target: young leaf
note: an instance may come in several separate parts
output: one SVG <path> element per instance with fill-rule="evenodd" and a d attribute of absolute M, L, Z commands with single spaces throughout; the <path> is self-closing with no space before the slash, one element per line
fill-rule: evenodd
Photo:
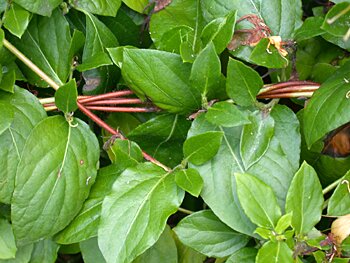
<path fill-rule="evenodd" d="M 350 175 L 350 171 L 348 171 L 343 178 L 342 182 L 339 184 L 329 200 L 329 201 L 327 209 L 328 215 L 336 216 L 340 216 L 348 214 L 350 214 L 350 200 L 349 195 L 350 195 L 349 191 Z"/>
<path fill-rule="evenodd" d="M 4 27 L 8 30 L 13 34 L 19 38 L 21 38 L 29 23 L 31 15 L 28 11 L 24 9 L 20 6 L 14 3 L 13 3 L 10 8 L 10 9 L 6 10 L 3 20 Z"/>
<path fill-rule="evenodd" d="M 261 78 L 257 72 L 243 63 L 237 60 L 230 59 L 228 65 L 227 72 L 227 76 L 226 89 L 228 96 L 234 100 L 238 105 L 247 106 L 253 105 L 255 103 L 258 92 L 263 86 L 263 82 Z"/>
<path fill-rule="evenodd" d="M 98 242 L 97 237 L 96 237 L 80 242 L 80 248 L 84 263 L 106 263 L 106 261 L 103 256 L 98 246 Z"/>
<path fill-rule="evenodd" d="M 277 263 L 279 262 L 288 263 L 292 263 L 294 262 L 293 257 L 293 252 L 288 246 L 285 242 L 275 242 L 269 241 L 263 245 L 262 248 L 260 248 L 256 257 L 256 263 L 269 263 L 273 262 Z"/>
<path fill-rule="evenodd" d="M 183 146 L 183 150 L 185 158 L 187 158 L 189 162 L 194 163 L 192 164 L 198 165 L 202 164 L 208 161 L 216 155 L 220 146 L 223 136 L 223 132 L 216 132 L 208 132 L 188 138 L 185 142 Z"/>
<path fill-rule="evenodd" d="M 243 113 L 238 107 L 231 103 L 227 102 L 218 102 L 213 105 L 213 106 L 209 108 L 205 116 L 206 119 L 210 122 L 216 125 L 226 127 L 230 127 L 239 126 L 247 124 L 251 123 L 250 122 L 246 114 Z"/>
<path fill-rule="evenodd" d="M 214 213 L 209 210 L 204 210 L 193 214 L 184 218 L 174 229 L 175 232 L 182 243 L 192 248 L 209 257 L 225 257 L 232 254 L 246 245 L 250 237 L 236 232 L 223 223 L 216 217 Z"/>
<path fill-rule="evenodd" d="M 192 81 L 193 85 L 197 87 L 197 89 L 201 91 L 202 96 L 206 96 L 209 92 L 209 96 L 213 93 L 212 89 L 215 89 L 219 82 L 221 78 L 221 66 L 219 58 L 216 53 L 215 48 L 211 41 L 198 55 L 194 61 L 191 71 L 190 80 Z"/>
<path fill-rule="evenodd" d="M 15 237 L 18 243 L 28 243 L 49 237 L 61 230 L 74 218 L 81 208 L 95 179 L 99 156 L 99 148 L 97 139 L 86 124 L 78 119 L 73 119 L 77 126 L 73 128 L 61 115 L 47 118 L 36 125 L 26 142 L 16 175 L 16 183 L 11 205 L 12 220 Z"/>
<path fill-rule="evenodd" d="M 240 262 L 249 263 L 255 263 L 255 259 L 258 252 L 258 250 L 254 248 L 248 247 L 246 247 L 239 250 L 233 254 L 227 259 L 226 263 L 242 263 Z"/>
<path fill-rule="evenodd" d="M 0 262 L 1 260 L 2 259 L 6 259 L 15 258 L 16 253 L 17 249 L 11 225 L 8 221 L 4 219 L 0 219 Z"/>
<path fill-rule="evenodd" d="M 93 13 L 98 15 L 107 16 L 116 16 L 118 10 L 121 5 L 121 0 L 100 0 L 96 1 L 92 0 L 79 0 L 81 1 L 76 1 L 71 3 L 72 6 L 78 10 L 85 12 Z"/>
<path fill-rule="evenodd" d="M 33 250 L 31 256 L 30 263 L 44 263 L 42 262 L 49 263 L 54 263 L 56 262 L 59 245 L 52 241 L 53 240 L 46 239 L 45 240 L 41 240 L 34 244 Z"/>
<path fill-rule="evenodd" d="M 183 200 L 184 192 L 178 188 L 172 175 L 155 165 L 150 163 L 143 163 L 133 168 L 129 168 L 120 175 L 113 185 L 111 193 L 106 196 L 103 202 L 102 211 L 98 233 L 98 240 L 99 246 L 107 262 L 113 263 L 114 262 L 123 263 L 130 262 L 154 244 L 163 231 L 169 216 L 175 212 Z M 111 235 L 111 229 L 113 229 L 113 235 Z"/>
<path fill-rule="evenodd" d="M 273 237 L 273 233 L 272 230 L 269 229 L 264 227 L 257 227 L 254 233 L 256 233 L 264 239 L 271 239 Z"/>
<path fill-rule="evenodd" d="M 185 170 L 175 171 L 175 180 L 177 185 L 192 195 L 196 197 L 198 197 L 202 189 L 203 185 L 203 180 L 197 170 L 192 168 L 189 168 Z"/>
<path fill-rule="evenodd" d="M 322 206 L 324 201 L 322 191 L 322 187 L 315 171 L 311 166 L 304 162 L 294 177 L 291 184 L 287 194 L 286 203 L 286 213 L 293 212 L 292 221 L 292 225 L 294 229 L 297 234 L 307 234 L 314 226 L 320 220 L 322 212 Z"/>
<path fill-rule="evenodd" d="M 292 212 L 288 212 L 290 213 L 283 215 L 278 221 L 275 230 L 277 234 L 282 234 L 290 225 L 291 227 L 292 216 Z"/>
<path fill-rule="evenodd" d="M 61 86 L 60 87 L 55 93 L 55 103 L 58 108 L 66 114 L 72 112 L 73 112 L 78 108 L 77 101 L 78 94 L 75 79 L 72 79 L 67 83 Z"/>
<path fill-rule="evenodd" d="M 263 112 L 257 111 L 250 115 L 249 118 L 250 123 L 245 125 L 242 132 L 240 146 L 240 151 L 245 168 L 247 169 L 257 162 L 265 153 L 269 147 L 270 141 L 273 136 L 274 132 L 274 119 L 270 115 Z"/>
<path fill-rule="evenodd" d="M 237 193 L 241 204 L 244 210 L 247 215 L 253 222 L 259 226 L 264 227 L 271 228 L 275 228 L 279 218 L 281 217 L 281 210 L 277 202 L 274 194 L 271 188 L 260 180 L 253 176 L 248 174 L 240 174 L 236 173 L 235 176 L 237 184 Z"/>
<path fill-rule="evenodd" d="M 27 10 L 33 13 L 35 13 L 44 16 L 51 16 L 52 12 L 62 1 L 63 0 L 14 0 L 13 2 L 17 3 L 18 4 Z"/>

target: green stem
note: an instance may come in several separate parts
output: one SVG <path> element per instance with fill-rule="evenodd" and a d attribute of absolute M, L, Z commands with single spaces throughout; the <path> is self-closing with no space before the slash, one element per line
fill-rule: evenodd
<path fill-rule="evenodd" d="M 179 207 L 178 210 L 179 211 L 186 214 L 190 215 L 194 213 L 193 211 L 189 210 L 188 210 L 184 208 Z"/>
<path fill-rule="evenodd" d="M 324 195 L 328 193 L 338 186 L 341 182 L 343 180 L 343 176 L 342 178 L 340 178 L 331 184 L 329 185 L 325 188 L 324 188 L 322 192 L 323 194 Z"/>

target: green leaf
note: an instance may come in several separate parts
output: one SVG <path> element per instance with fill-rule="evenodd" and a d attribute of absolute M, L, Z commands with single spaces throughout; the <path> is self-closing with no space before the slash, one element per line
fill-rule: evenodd
<path fill-rule="evenodd" d="M 196 165 L 202 164 L 208 161 L 216 155 L 220 146 L 223 136 L 223 132 L 219 132 L 211 131 L 213 132 L 208 132 L 188 138 L 185 142 L 183 146 L 184 155 L 188 160 L 190 162 Z"/>
<path fill-rule="evenodd" d="M 81 251 L 81 252 L 84 262 L 85 263 L 106 263 L 106 262 L 98 246 L 98 242 L 97 237 L 95 237 L 84 241 L 79 243 Z"/>
<path fill-rule="evenodd" d="M 348 69 L 350 65 L 350 62 L 348 62 L 339 69 L 324 83 L 323 83 L 319 89 L 315 91 L 306 108 L 304 114 L 304 130 L 305 140 L 309 149 L 310 149 L 313 144 L 324 136 L 329 132 L 348 122 L 350 118 L 350 105 L 347 96 L 350 89 L 350 84 L 348 78 L 350 81 L 350 73 Z"/>
<path fill-rule="evenodd" d="M 21 39 L 14 37 L 10 38 L 11 42 L 35 64 L 58 84 L 61 85 L 67 81 L 71 68 L 71 62 L 72 58 L 68 51 L 70 47 L 71 39 L 69 24 L 68 23 L 59 9 L 54 11 L 50 17 L 45 17 L 34 15 L 30 22 L 28 28 L 23 35 Z M 21 69 L 29 82 L 37 86 L 43 87 L 47 87 L 48 84 L 42 80 L 39 76 L 26 66 L 21 64 Z M 43 2 L 41 1 L 33 1 L 36 2 Z"/>
<path fill-rule="evenodd" d="M 61 244 L 68 244 L 80 242 L 96 236 L 100 218 L 102 203 L 105 196 L 111 191 L 113 183 L 124 170 L 129 167 L 136 166 L 138 163 L 131 159 L 127 159 L 120 162 L 99 169 L 95 182 L 91 188 L 89 196 L 85 201 L 82 208 L 78 214 L 70 223 L 66 228 L 55 236 L 56 241 Z"/>
<path fill-rule="evenodd" d="M 0 85 L 0 90 L 3 90 L 12 93 L 14 92 L 14 88 L 16 79 L 16 73 L 14 69 L 10 69 L 10 70 L 6 72 L 2 72 L 2 77 Z"/>
<path fill-rule="evenodd" d="M 154 244 L 163 231 L 169 216 L 175 212 L 183 200 L 184 192 L 178 188 L 172 175 L 153 164 L 149 163 L 140 164 L 134 168 L 129 168 L 120 175 L 113 185 L 111 193 L 107 195 L 103 201 L 101 219 L 98 232 L 99 246 L 107 262 L 130 262 Z M 156 213 L 149 213 L 155 209 L 159 212 Z M 113 229 L 113 235 L 111 235 L 111 229 Z"/>
<path fill-rule="evenodd" d="M 200 107 L 201 98 L 200 91 L 190 85 L 189 81 L 190 75 L 190 65 L 183 63 L 180 56 L 175 54 L 161 51 L 153 50 L 124 49 L 122 69 L 122 74 L 124 79 L 137 94 L 143 98 L 146 96 L 150 98 L 155 105 L 170 112 L 177 113 L 189 113 Z"/>
<path fill-rule="evenodd" d="M 295 40 L 298 42 L 315 37 L 315 36 L 322 35 L 324 32 L 321 28 L 324 19 L 321 17 L 307 17 L 304 22 L 302 26 L 295 32 Z"/>
<path fill-rule="evenodd" d="M 221 67 L 220 60 L 216 53 L 215 47 L 211 41 L 198 55 L 194 61 L 191 71 L 190 79 L 193 84 L 197 89 L 201 91 L 202 96 L 211 96 L 217 87 L 221 79 Z"/>
<path fill-rule="evenodd" d="M 18 247 L 15 258 L 11 259 L 0 259 L 0 263 L 27 263 L 30 261 L 31 255 L 33 248 L 33 244 L 29 244 L 29 245 Z"/>
<path fill-rule="evenodd" d="M 275 230 L 277 234 L 282 234 L 290 225 L 291 227 L 292 217 L 293 213 L 291 212 L 288 213 L 284 215 L 278 220 Z"/>
<path fill-rule="evenodd" d="M 78 94 L 75 79 L 72 79 L 67 83 L 61 86 L 60 87 L 55 93 L 55 103 L 58 108 L 62 111 L 67 114 L 67 113 L 74 112 L 78 107 L 77 102 Z"/>
<path fill-rule="evenodd" d="M 6 259 L 15 258 L 16 253 L 17 249 L 11 225 L 8 221 L 4 219 L 0 219 L 0 259 Z"/>
<path fill-rule="evenodd" d="M 169 226 L 166 226 L 166 227 L 157 242 L 151 247 L 133 261 L 133 263 L 159 262 L 176 263 L 178 262 L 178 258 L 176 245 L 174 239 L 173 239 L 171 230 Z"/>
<path fill-rule="evenodd" d="M 232 11 L 224 17 L 220 17 L 215 19 L 205 26 L 201 34 L 201 38 L 203 43 L 205 47 L 211 41 L 214 43 L 216 51 L 219 54 L 224 50 L 229 43 L 231 41 L 235 25 L 237 11 Z"/>
<path fill-rule="evenodd" d="M 275 242 L 269 241 L 263 245 L 262 248 L 260 248 L 256 257 L 256 263 L 270 263 L 274 262 L 276 263 L 281 262 L 288 263 L 292 263 L 294 262 L 293 257 L 293 252 L 288 246 L 285 242 Z"/>
<path fill-rule="evenodd" d="M 34 244 L 34 247 L 31 256 L 30 263 L 44 263 L 42 262 L 49 263 L 55 263 L 57 258 L 57 254 L 59 247 L 60 246 L 51 240 L 47 239 L 44 240 L 41 240 Z"/>
<path fill-rule="evenodd" d="M 0 101 L 0 110 L 1 114 L 0 125 L 0 135 L 5 131 L 10 128 L 11 125 L 14 119 L 14 110 L 15 110 L 11 104 L 6 102 Z"/>
<path fill-rule="evenodd" d="M 99 15 L 108 16 L 116 16 L 118 10 L 121 5 L 121 0 L 79 0 L 81 1 L 76 1 L 71 3 L 72 6 L 78 10 L 82 11 L 86 13 L 87 12 Z"/>
<path fill-rule="evenodd" d="M 175 171 L 175 173 L 174 171 L 176 184 L 184 190 L 188 192 L 192 195 L 196 197 L 198 197 L 202 189 L 203 185 L 203 180 L 197 170 L 192 168 L 189 168 L 185 170 Z"/>
<path fill-rule="evenodd" d="M 237 185 L 237 193 L 241 204 L 244 210 L 247 215 L 253 222 L 259 226 L 264 227 L 273 228 L 277 225 L 278 220 L 281 216 L 281 209 L 277 203 L 275 195 L 270 187 L 264 183 L 260 180 L 253 176 L 248 174 L 235 174 Z"/>
<path fill-rule="evenodd" d="M 286 212 L 293 212 L 292 221 L 292 225 L 295 230 L 296 234 L 307 234 L 321 218 L 323 202 L 324 202 L 322 191 L 322 187 L 315 171 L 311 166 L 304 162 L 297 173 L 293 179 L 290 187 L 287 194 L 286 205 Z"/>
<path fill-rule="evenodd" d="M 230 127 L 239 126 L 247 124 L 251 123 L 250 122 L 246 114 L 239 109 L 238 107 L 231 103 L 227 102 L 218 102 L 208 109 L 207 113 L 205 116 L 206 119 L 213 124 L 218 125 L 225 127 Z"/>
<path fill-rule="evenodd" d="M 227 259 L 226 263 L 242 263 L 240 262 L 249 263 L 255 263 L 255 259 L 258 251 L 257 250 L 257 249 L 249 247 L 245 247 L 237 251 L 233 254 Z"/>
<path fill-rule="evenodd" d="M 63 0 L 14 0 L 13 2 L 17 3 L 18 4 L 29 11 L 43 16 L 51 16 L 52 12 L 62 1 Z"/>
<path fill-rule="evenodd" d="M 271 239 L 274 235 L 273 236 L 273 231 L 267 228 L 263 227 L 257 227 L 255 231 L 253 232 L 256 233 L 264 239 Z"/>
<path fill-rule="evenodd" d="M 286 68 L 288 65 L 288 60 L 279 53 L 279 52 L 273 44 L 269 45 L 269 39 L 267 38 L 263 38 L 255 47 L 252 52 L 249 59 L 255 64 L 269 68 Z"/>
<path fill-rule="evenodd" d="M 113 63 L 107 53 L 101 52 L 102 53 L 97 53 L 94 55 L 88 58 L 81 64 L 76 67 L 77 70 L 81 72 L 82 72 L 93 69 L 99 67 L 103 66 L 112 65 Z"/>
<path fill-rule="evenodd" d="M 266 152 L 269 146 L 272 137 L 274 133 L 274 119 L 268 113 L 264 112 L 257 111 L 248 117 L 250 122 L 250 123 L 245 125 L 242 132 L 240 146 L 240 151 L 245 168 L 247 169 L 260 160 L 260 159 Z"/>
<path fill-rule="evenodd" d="M 175 232 L 182 243 L 192 248 L 209 257 L 225 257 L 230 255 L 245 246 L 249 240 L 248 236 L 236 232 L 223 223 L 209 210 L 204 210 L 193 214 L 184 218 L 174 229 Z"/>
<path fill-rule="evenodd" d="M 74 57 L 83 47 L 85 42 L 85 36 L 81 31 L 74 29 L 70 45 L 70 49 L 69 50 L 70 57 Z"/>
<path fill-rule="evenodd" d="M 340 15 L 343 11 L 348 10 L 350 3 L 346 2 L 343 2 L 338 4 L 334 6 L 327 12 L 326 16 L 322 25 L 322 29 L 334 36 L 343 37 L 346 35 L 349 29 L 349 25 L 348 22 L 350 18 L 350 16 L 348 12 L 344 13 Z"/>
<path fill-rule="evenodd" d="M 145 9 L 149 4 L 148 0 L 141 0 L 137 1 L 131 0 L 122 0 L 124 4 L 125 4 L 130 8 L 140 13 L 144 13 Z"/>
<path fill-rule="evenodd" d="M 350 195 L 349 191 L 350 175 L 350 171 L 348 171 L 345 175 L 342 180 L 342 183 L 339 184 L 334 192 L 331 197 L 329 201 L 327 209 L 327 213 L 328 215 L 339 216 L 350 214 Z"/>
<path fill-rule="evenodd" d="M 32 94 L 26 90 L 18 87 L 15 87 L 13 94 L 1 91 L 0 92 L 0 102 L 8 106 L 9 111 L 13 110 L 14 116 L 10 127 L 0 134 L 0 168 L 1 166 L 0 175 L 0 201 L 4 203 L 10 203 L 14 186 L 15 178 L 17 167 L 21 157 L 25 142 L 29 134 L 35 125 L 46 117 L 46 113 L 37 98 Z M 1 119 L 1 123 L 6 122 L 5 115 Z"/>
<path fill-rule="evenodd" d="M 120 162 L 125 161 L 130 158 L 130 161 L 141 162 L 143 159 L 142 151 L 138 145 L 134 142 L 127 140 L 122 140 L 118 139 L 113 142 L 113 136 L 110 140 L 112 139 L 112 144 L 108 150 L 108 154 L 112 163 L 116 163 Z"/>
<path fill-rule="evenodd" d="M 181 243 L 180 241 L 174 232 L 173 231 L 173 236 L 175 240 L 177 248 L 178 254 L 178 262 L 181 263 L 203 263 L 203 262 L 206 258 L 206 256 L 201 254 L 193 249 Z"/>
<path fill-rule="evenodd" d="M 256 97 L 259 91 L 263 86 L 263 82 L 261 78 L 257 72 L 243 63 L 237 60 L 230 59 L 228 64 L 227 75 L 226 89 L 228 96 L 234 100 L 238 105 L 247 106 L 253 105 L 256 101 Z"/>
<path fill-rule="evenodd" d="M 74 122 L 78 126 L 72 127 L 62 116 L 55 116 L 44 119 L 35 127 L 27 139 L 17 171 L 15 189 L 12 200 L 11 210 L 13 227 L 16 240 L 20 243 L 27 243 L 51 236 L 61 230 L 77 215 L 89 193 L 91 186 L 95 179 L 99 156 L 99 148 L 97 139 L 86 124 L 75 117 Z"/>
<path fill-rule="evenodd" d="M 10 8 L 11 9 L 6 10 L 3 20 L 4 27 L 8 30 L 13 34 L 19 38 L 21 38 L 21 37 L 27 28 L 28 25 L 30 20 L 31 14 L 20 6 L 14 3 L 13 3 Z"/>

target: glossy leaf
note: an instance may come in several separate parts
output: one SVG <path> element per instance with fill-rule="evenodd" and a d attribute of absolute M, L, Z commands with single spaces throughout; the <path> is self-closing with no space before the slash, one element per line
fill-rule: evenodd
<path fill-rule="evenodd" d="M 288 246 L 285 242 L 275 242 L 269 241 L 263 245 L 262 248 L 260 248 L 256 257 L 256 263 L 269 263 L 273 262 L 277 263 L 278 262 L 293 263 L 294 261 L 293 256 L 293 252 Z"/>
<path fill-rule="evenodd" d="M 26 55 L 35 64 L 58 84 L 61 85 L 67 81 L 71 68 L 71 58 L 68 51 L 70 47 L 71 38 L 69 25 L 60 10 L 56 9 L 50 17 L 43 17 L 34 15 L 30 22 L 28 28 L 23 35 L 21 39 L 14 37 L 10 39 L 16 47 Z M 21 69 L 29 82 L 37 86 L 46 87 L 48 84 L 42 80 L 39 76 L 26 66 L 21 64 Z M 41 1 L 33 1 L 36 2 L 43 2 Z"/>
<path fill-rule="evenodd" d="M 184 155 L 188 160 L 190 162 L 196 165 L 202 164 L 206 162 L 215 156 L 220 146 L 223 136 L 223 132 L 216 132 L 208 132 L 188 138 L 185 142 L 183 146 Z"/>
<path fill-rule="evenodd" d="M 75 68 L 81 72 L 82 72 L 93 69 L 99 67 L 103 66 L 112 65 L 113 64 L 110 58 L 109 57 L 107 53 L 101 52 L 102 53 L 97 53 L 93 56 L 88 58 L 81 64 Z"/>
<path fill-rule="evenodd" d="M 342 182 L 338 185 L 336 189 L 332 195 L 329 201 L 327 210 L 328 214 L 328 215 L 335 216 L 340 216 L 350 214 L 350 207 L 349 190 L 348 185 L 349 187 L 350 179 L 350 171 L 348 172 L 347 172 L 343 178 Z"/>
<path fill-rule="evenodd" d="M 15 69 L 10 69 L 7 71 L 2 73 L 2 77 L 0 85 L 0 90 L 3 90 L 12 93 L 14 92 L 14 87 L 16 79 L 16 74 Z"/>
<path fill-rule="evenodd" d="M 349 26 L 348 22 L 350 18 L 350 16 L 348 12 L 339 16 L 340 13 L 348 8 L 349 8 L 350 3 L 346 2 L 343 2 L 338 4 L 334 6 L 328 11 L 324 21 L 322 25 L 322 29 L 335 36 L 342 37 L 346 35 L 348 30 L 349 30 Z"/>
<path fill-rule="evenodd" d="M 290 212 L 293 213 L 292 220 L 292 225 L 294 229 L 297 234 L 307 234 L 321 218 L 323 202 L 324 202 L 322 191 L 322 187 L 315 171 L 311 166 L 304 162 L 297 173 L 293 179 L 290 187 L 287 194 L 286 205 L 286 213 Z"/>
<path fill-rule="evenodd" d="M 55 93 L 55 105 L 62 111 L 67 114 L 67 113 L 74 112 L 78 107 L 77 102 L 78 94 L 75 79 L 72 79 L 67 83 L 61 86 L 60 87 Z"/>
<path fill-rule="evenodd" d="M 297 42 L 304 40 L 309 39 L 316 36 L 321 35 L 325 32 L 321 28 L 324 19 L 320 17 L 308 17 L 304 22 L 302 26 L 295 32 L 295 38 Z"/>
<path fill-rule="evenodd" d="M 6 259 L 15 258 L 16 253 L 17 249 L 11 225 L 8 221 L 4 219 L 0 219 L 0 259 Z"/>
<path fill-rule="evenodd" d="M 52 241 L 53 240 L 46 239 L 45 240 L 41 240 L 34 244 L 34 248 L 33 249 L 30 261 L 30 263 L 44 263 L 42 262 L 49 263 L 54 263 L 56 262 L 59 245 Z"/>
<path fill-rule="evenodd" d="M 227 259 L 226 263 L 239 263 L 243 262 L 248 263 L 255 263 L 255 259 L 258 251 L 257 250 L 257 249 L 249 247 L 245 247 L 247 248 L 243 248 L 237 251 L 233 254 Z"/>
<path fill-rule="evenodd" d="M 143 98 L 146 96 L 150 98 L 155 105 L 168 111 L 175 113 L 187 113 L 193 111 L 199 107 L 201 99 L 200 91 L 189 84 L 190 70 L 190 65 L 182 63 L 180 56 L 171 53 L 153 50 L 124 49 L 123 57 L 122 74 L 125 80 L 136 93 Z"/>
<path fill-rule="evenodd" d="M 13 1 L 29 11 L 43 16 L 51 16 L 52 12 L 62 1 L 63 0 L 15 0 Z"/>
<path fill-rule="evenodd" d="M 10 203 L 13 191 L 17 166 L 20 160 L 26 139 L 35 125 L 46 117 L 46 113 L 36 97 L 29 92 L 21 88 L 15 87 L 15 92 L 12 94 L 5 92 L 0 92 L 0 102 L 10 106 L 6 107 L 9 111 L 13 110 L 13 120 L 10 127 L 0 134 L 0 199 L 2 203 Z M 6 118 L 2 117 L 1 122 L 6 122 Z"/>
<path fill-rule="evenodd" d="M 29 262 L 31 258 L 31 254 L 33 249 L 33 244 L 28 244 L 30 245 L 22 246 L 18 247 L 15 258 L 11 259 L 0 259 L 0 263 L 27 263 Z"/>
<path fill-rule="evenodd" d="M 292 216 L 292 212 L 289 212 L 289 213 L 282 216 L 278 221 L 275 229 L 276 233 L 281 234 L 290 226 L 291 226 Z"/>
<path fill-rule="evenodd" d="M 196 170 L 192 168 L 189 168 L 185 170 L 175 171 L 175 173 L 174 171 L 176 184 L 184 190 L 188 192 L 192 195 L 196 197 L 198 197 L 202 189 L 203 185 L 203 180 L 197 170 Z"/>
<path fill-rule="evenodd" d="M 140 13 L 143 13 L 145 9 L 149 3 L 148 0 L 142 0 L 138 1 L 130 0 L 122 0 L 124 4 L 125 4 L 130 8 Z"/>
<path fill-rule="evenodd" d="M 111 193 L 107 195 L 103 201 L 101 219 L 98 232 L 99 246 L 107 262 L 129 262 L 134 259 L 155 243 L 163 231 L 168 217 L 175 212 L 181 203 L 185 193 L 177 187 L 172 175 L 153 164 L 149 163 L 144 164 L 140 164 L 134 168 L 130 168 L 123 172 L 115 182 L 112 189 Z M 156 208 L 159 213 L 149 213 Z M 129 200 L 133 200 L 132 204 Z M 113 230 L 113 235 L 110 234 Z"/>
<path fill-rule="evenodd" d="M 244 126 L 242 132 L 240 146 L 240 151 L 244 166 L 247 169 L 260 160 L 260 158 L 264 155 L 268 148 L 272 137 L 274 133 L 274 119 L 270 115 L 259 111 L 254 113 L 248 117 L 250 123 Z"/>
<path fill-rule="evenodd" d="M 206 258 L 206 256 L 187 246 L 181 243 L 181 242 L 178 238 L 174 233 L 173 231 L 173 236 L 175 240 L 177 248 L 178 254 L 178 262 L 181 263 L 203 263 L 203 262 Z"/>
<path fill-rule="evenodd" d="M 237 193 L 241 204 L 245 212 L 250 219 L 256 224 L 261 227 L 274 228 L 276 225 L 281 215 L 281 210 L 278 204 L 275 196 L 271 188 L 265 184 L 260 180 L 253 176 L 248 174 L 236 174 L 235 176 L 237 184 Z"/>
<path fill-rule="evenodd" d="M 36 125 L 26 142 L 22 157 L 17 169 L 15 189 L 11 203 L 12 221 L 16 240 L 20 243 L 27 243 L 51 236 L 64 228 L 74 218 L 81 208 L 95 179 L 99 156 L 99 149 L 97 139 L 86 124 L 78 119 L 74 119 L 75 127 L 70 126 L 62 116 L 55 116 L 46 119 Z"/>
<path fill-rule="evenodd" d="M 118 10 L 121 4 L 121 0 L 79 0 L 81 1 L 76 1 L 71 3 L 73 7 L 79 10 L 99 15 L 108 16 L 116 16 Z"/>
<path fill-rule="evenodd" d="M 257 72 L 243 63 L 237 60 L 231 59 L 229 61 L 227 70 L 228 70 L 227 76 L 226 89 L 228 96 L 234 100 L 236 104 L 244 106 L 249 106 L 254 104 L 256 100 L 256 96 L 263 85 L 263 81 Z"/>
<path fill-rule="evenodd" d="M 132 161 L 137 162 L 141 162 L 143 159 L 142 151 L 138 145 L 134 142 L 127 140 L 122 140 L 118 139 L 116 140 L 112 137 L 105 144 L 106 147 L 109 143 L 110 145 L 108 150 L 108 154 L 110 159 L 113 163 L 124 162 L 129 159 Z"/>
<path fill-rule="evenodd" d="M 227 127 L 241 126 L 242 125 L 249 124 L 250 122 L 248 118 L 245 113 L 242 112 L 238 107 L 231 103 L 227 102 L 218 102 L 208 109 L 207 113 L 205 116 L 206 119 L 213 124 L 220 126 Z"/>
<path fill-rule="evenodd" d="M 315 142 L 319 140 L 329 132 L 334 129 L 335 129 L 348 122 L 350 118 L 350 108 L 349 99 L 347 99 L 347 95 L 350 89 L 350 83 L 346 80 L 350 79 L 350 73 L 348 69 L 350 63 L 348 62 L 338 70 L 324 83 L 321 86 L 317 91 L 315 91 L 306 108 L 304 114 L 304 130 L 305 140 L 309 149 Z"/>
<path fill-rule="evenodd" d="M 248 236 L 236 232 L 223 223 L 209 210 L 204 210 L 193 214 L 184 218 L 174 229 L 175 232 L 182 243 L 210 257 L 225 257 L 235 252 L 246 245 L 248 241 Z"/>
<path fill-rule="evenodd" d="M 13 3 L 10 8 L 6 11 L 3 19 L 4 27 L 17 37 L 21 38 L 29 23 L 31 15 L 28 11 L 24 9 L 20 6 L 14 3 Z"/>
<path fill-rule="evenodd" d="M 14 119 L 14 110 L 13 106 L 9 103 L 0 101 L 0 110 L 1 114 L 0 125 L 0 135 L 5 131 L 10 128 L 11 125 Z"/>
<path fill-rule="evenodd" d="M 81 252 L 84 262 L 85 263 L 106 263 L 106 261 L 103 256 L 98 246 L 97 236 L 93 238 L 89 239 L 79 243 L 81 251 Z"/>

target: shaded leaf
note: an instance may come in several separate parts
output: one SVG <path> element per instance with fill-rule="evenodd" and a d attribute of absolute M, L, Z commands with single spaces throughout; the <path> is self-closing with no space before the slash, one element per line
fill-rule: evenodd
<path fill-rule="evenodd" d="M 189 168 L 185 170 L 175 171 L 175 173 L 174 171 L 176 184 L 184 190 L 188 192 L 192 195 L 196 197 L 198 197 L 202 189 L 203 185 L 203 180 L 197 170 L 196 170 L 192 168 Z"/>
<path fill-rule="evenodd" d="M 108 54 L 107 54 L 103 52 L 95 54 L 95 55 L 88 58 L 81 64 L 76 67 L 77 70 L 81 72 L 82 72 L 93 69 L 99 67 L 103 66 L 112 65 L 113 64 Z"/>
<path fill-rule="evenodd" d="M 78 107 L 77 102 L 78 94 L 75 79 L 72 79 L 67 83 L 61 86 L 60 87 L 55 93 L 55 105 L 62 111 L 67 114 L 67 113 L 74 112 Z"/>
<path fill-rule="evenodd" d="M 2 73 L 2 77 L 0 85 L 0 90 L 3 90 L 12 93 L 14 92 L 14 88 L 16 79 L 16 74 L 15 69 L 11 69 L 6 72 L 4 72 Z"/>
<path fill-rule="evenodd" d="M 350 214 L 350 194 L 348 186 L 349 186 L 350 180 L 350 171 L 348 172 L 347 172 L 343 178 L 342 182 L 338 185 L 331 197 L 328 204 L 327 209 L 327 214 L 333 216 L 340 216 L 348 214 Z"/>
<path fill-rule="evenodd" d="M 27 28 L 28 25 L 30 20 L 30 13 L 17 4 L 13 3 L 10 7 L 5 13 L 3 20 L 4 27 L 17 37 L 21 38 L 22 35 Z"/>
<path fill-rule="evenodd" d="M 312 38 L 319 35 L 321 35 L 325 32 L 321 29 L 321 26 L 324 20 L 322 17 L 307 17 L 304 22 L 302 26 L 295 32 L 295 40 L 299 42 L 300 41 Z"/>
<path fill-rule="evenodd" d="M 103 256 L 98 246 L 98 242 L 97 237 L 96 237 L 80 242 L 79 247 L 80 245 L 81 252 L 84 262 L 85 263 L 106 263 L 106 261 Z"/>
<path fill-rule="evenodd" d="M 31 255 L 33 248 L 33 244 L 28 244 L 30 245 L 22 246 L 18 247 L 15 258 L 11 259 L 0 259 L 0 263 L 28 263 L 31 257 Z"/>
<path fill-rule="evenodd" d="M 246 247 L 247 248 L 243 248 L 237 251 L 233 254 L 227 259 L 226 263 L 239 263 L 243 262 L 248 263 L 255 263 L 255 260 L 258 250 L 254 248 Z"/>
<path fill-rule="evenodd" d="M 15 258 L 16 253 L 17 249 L 11 225 L 8 221 L 4 219 L 0 219 L 0 259 L 6 259 Z"/>
<path fill-rule="evenodd" d="M 34 244 L 34 247 L 31 256 L 30 263 L 44 263 L 42 262 L 49 263 L 54 263 L 56 262 L 59 245 L 52 241 L 53 240 L 46 239 L 45 240 L 41 240 Z"/>
<path fill-rule="evenodd" d="M 52 12 L 62 1 L 63 0 L 15 0 L 13 1 L 29 11 L 43 16 L 51 16 Z"/>

